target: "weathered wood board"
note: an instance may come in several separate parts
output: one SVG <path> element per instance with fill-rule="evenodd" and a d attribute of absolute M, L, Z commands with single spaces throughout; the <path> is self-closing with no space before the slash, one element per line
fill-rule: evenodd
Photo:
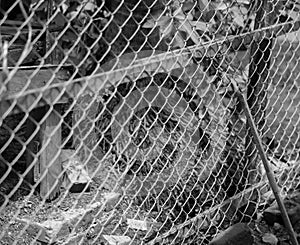
<path fill-rule="evenodd" d="M 53 108 L 45 121 L 41 124 L 41 143 L 42 147 L 41 152 L 39 164 L 40 164 L 40 173 L 41 177 L 40 188 L 40 196 L 47 200 L 52 200 L 59 195 L 62 181 L 62 170 L 61 152 L 62 148 L 61 143 L 61 128 L 60 124 L 61 118 L 58 112 L 60 110 L 58 105 L 55 111 Z"/>

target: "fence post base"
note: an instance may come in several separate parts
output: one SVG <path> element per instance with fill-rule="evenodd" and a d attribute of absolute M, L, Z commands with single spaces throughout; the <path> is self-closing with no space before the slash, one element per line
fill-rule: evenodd
<path fill-rule="evenodd" d="M 59 123 L 61 119 L 59 112 L 60 107 L 58 104 L 51 112 L 41 126 L 41 148 L 45 145 L 47 146 L 42 152 L 40 156 L 40 172 L 42 176 L 46 170 L 46 175 L 42 179 L 40 185 L 40 197 L 49 201 L 54 199 L 60 194 L 60 190 L 62 179 L 60 175 L 62 171 L 62 164 L 60 150 L 61 152 L 61 126 L 57 130 L 56 128 Z M 49 140 L 49 135 L 51 136 Z"/>

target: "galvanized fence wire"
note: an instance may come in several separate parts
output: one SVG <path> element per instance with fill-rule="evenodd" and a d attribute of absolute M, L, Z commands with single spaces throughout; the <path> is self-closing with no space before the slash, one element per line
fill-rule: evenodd
<path fill-rule="evenodd" d="M 299 103 L 298 64 L 299 42 L 297 31 L 299 27 L 299 3 L 295 1 L 257 1 L 237 0 L 233 1 L 181 0 L 116 0 L 112 1 L 94 0 L 18 0 L 14 1 L 0 1 L 1 64 L 0 191 L 0 244 L 35 244 L 39 242 L 65 244 L 207 244 L 221 231 L 238 222 L 254 223 L 264 207 L 272 201 L 270 189 L 250 134 L 247 129 L 247 119 L 231 85 L 234 80 L 245 94 L 282 194 L 292 193 L 299 188 Z"/>

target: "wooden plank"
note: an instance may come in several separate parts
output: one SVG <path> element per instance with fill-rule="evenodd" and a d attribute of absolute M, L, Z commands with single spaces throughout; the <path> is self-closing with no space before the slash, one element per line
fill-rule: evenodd
<path fill-rule="evenodd" d="M 41 126 L 41 140 L 42 148 L 41 146 L 40 165 L 41 180 L 40 187 L 40 196 L 48 201 L 55 199 L 59 195 L 62 179 L 61 175 L 62 171 L 61 152 L 61 127 L 60 122 L 61 118 L 58 112 L 59 110 L 59 106 L 55 106 L 56 110 L 52 110 L 46 119 Z"/>
<path fill-rule="evenodd" d="M 11 77 L 1 83 L 5 88 L 1 95 L 0 112 L 1 116 L 5 115 L 22 112 L 23 111 L 25 112 L 34 108 L 41 107 L 50 104 L 63 103 L 67 101 L 70 97 L 67 93 L 63 92 L 63 88 L 61 85 L 52 87 L 50 86 L 56 85 L 62 83 L 67 80 L 69 75 L 66 71 L 60 71 L 56 72 L 50 68 L 45 70 L 19 70 Z"/>
<path fill-rule="evenodd" d="M 18 95 L 18 94 L 22 95 L 22 93 L 26 91 L 30 91 L 39 89 L 41 90 L 46 87 L 55 84 L 60 83 L 68 79 L 68 75 L 67 71 L 60 71 L 56 72 L 55 70 L 51 69 L 41 69 L 37 68 L 32 70 L 19 70 L 15 72 L 11 70 L 8 75 L 9 76 L 7 81 L 2 82 L 7 83 L 6 86 L 7 91 L 2 94 L 2 99 L 6 99 L 13 95 Z"/>
<path fill-rule="evenodd" d="M 39 133 L 36 133 L 36 134 L 28 144 L 26 147 L 26 169 L 31 169 L 29 172 L 25 177 L 25 179 L 28 183 L 33 184 L 34 184 L 34 169 L 32 165 L 35 159 L 34 158 L 34 154 L 36 150 L 36 140 L 39 140 Z M 30 113 L 30 117 L 27 119 L 26 124 L 26 137 L 27 139 L 32 136 L 36 128 L 36 125 L 34 121 L 36 120 L 36 115 L 33 115 L 36 113 L 36 109 L 35 111 Z"/>
<path fill-rule="evenodd" d="M 155 54 L 151 57 L 148 57 L 136 60 L 137 57 L 130 57 L 124 56 L 117 60 L 113 60 L 103 68 L 93 75 L 77 79 L 66 81 L 66 74 L 62 72 L 57 75 L 51 84 L 46 83 L 51 79 L 52 74 L 47 71 L 40 71 L 32 79 L 30 85 L 24 77 L 28 77 L 28 71 L 18 73 L 9 81 L 9 85 L 6 92 L 2 97 L 2 102 L 0 105 L 0 113 L 3 114 L 17 113 L 21 111 L 26 111 L 31 108 L 36 107 L 41 107 L 50 104 L 64 103 L 70 98 L 77 98 L 79 94 L 91 92 L 99 94 L 107 88 L 116 85 L 120 83 L 145 77 L 160 72 L 170 72 L 177 69 L 184 69 L 193 64 L 191 60 L 191 52 L 181 52 L 176 51 L 164 53 Z M 113 64 L 118 64 L 117 67 L 113 67 Z M 29 74 L 33 73 L 30 70 Z"/>
<path fill-rule="evenodd" d="M 1 115 L 15 113 L 30 110 L 36 107 L 41 107 L 50 104 L 64 103 L 70 98 L 76 98 L 86 87 L 90 88 L 84 92 L 92 91 L 97 93 L 102 90 L 118 83 L 123 80 L 126 81 L 125 77 L 129 75 L 131 79 L 141 78 L 157 72 L 167 72 L 173 69 L 186 66 L 190 59 L 189 53 L 185 54 L 177 54 L 178 57 L 173 57 L 173 52 L 162 54 L 152 57 L 134 61 L 130 67 L 122 67 L 116 70 L 108 71 L 110 67 L 105 70 L 100 70 L 103 72 L 92 76 L 67 81 L 67 76 L 66 72 L 61 71 L 55 74 L 55 77 L 52 78 L 53 70 L 40 70 L 35 75 L 33 70 L 20 70 L 13 76 L 9 80 L 6 86 L 6 91 L 1 96 L 0 113 Z M 48 82 L 52 80 L 50 84 Z"/>
<path fill-rule="evenodd" d="M 32 184 L 33 184 L 36 176 L 34 176 L 34 166 L 32 165 L 39 163 L 39 159 L 35 159 L 35 154 L 37 153 L 40 143 L 41 136 L 40 134 L 40 130 L 37 130 L 38 125 L 44 116 L 46 112 L 46 108 L 44 107 L 40 107 L 42 108 L 37 108 L 33 110 L 29 113 L 29 117 L 26 121 L 26 139 L 28 139 L 32 137 L 31 141 L 27 144 L 26 149 L 26 169 L 31 168 L 33 169 L 25 176 L 26 181 L 27 181 Z"/>

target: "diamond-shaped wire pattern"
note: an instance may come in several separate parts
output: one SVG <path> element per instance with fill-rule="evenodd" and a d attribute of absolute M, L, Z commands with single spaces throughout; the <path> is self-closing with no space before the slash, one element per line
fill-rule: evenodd
<path fill-rule="evenodd" d="M 250 133 L 242 105 L 238 100 L 232 85 L 233 80 L 245 94 L 282 196 L 299 188 L 299 137 L 300 127 L 298 70 L 299 66 L 299 1 L 226 0 L 11 0 L 0 2 L 1 71 L 0 178 L 0 244 L 134 244 L 208 244 L 217 234 L 238 222 L 252 223 L 257 219 L 257 215 L 271 200 L 270 188 Z"/>

